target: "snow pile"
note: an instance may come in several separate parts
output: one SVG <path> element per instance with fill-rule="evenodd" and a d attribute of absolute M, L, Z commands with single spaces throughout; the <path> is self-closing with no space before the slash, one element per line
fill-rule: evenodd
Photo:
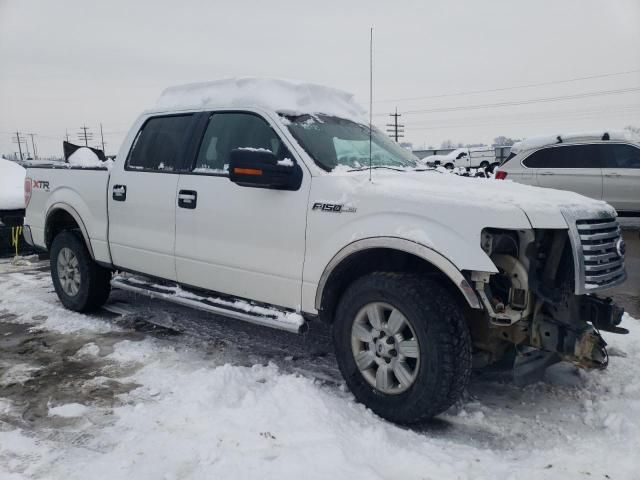
<path fill-rule="evenodd" d="M 617 141 L 640 142 L 638 137 L 627 131 L 622 131 L 611 130 L 607 131 L 575 132 L 551 135 L 537 136 L 527 138 L 514 144 L 511 148 L 511 153 L 518 153 L 555 144 L 573 142 L 579 142 L 600 141 L 607 138 L 612 141 Z"/>
<path fill-rule="evenodd" d="M 102 167 L 103 163 L 94 152 L 90 149 L 86 147 L 81 147 L 68 157 L 68 163 L 71 165 L 85 167 Z"/>
<path fill-rule="evenodd" d="M 626 314 L 622 324 L 632 331 L 629 335 L 605 334 L 612 357 L 607 371 L 578 371 L 566 364 L 558 365 L 545 381 L 522 388 L 503 382 L 474 379 L 465 404 L 429 424 L 407 428 L 385 422 L 360 405 L 342 388 L 298 375 L 286 374 L 273 364 L 263 364 L 250 352 L 245 360 L 225 357 L 225 344 L 213 355 L 179 337 L 155 339 L 132 333 L 132 340 L 111 341 L 107 367 L 75 389 L 78 397 L 56 406 L 50 405 L 38 428 L 31 427 L 32 414 L 13 422 L 11 398 L 9 390 L 0 390 L 0 413 L 12 419 L 0 429 L 0 478 L 48 478 L 91 479 L 198 479 L 202 478 L 321 479 L 516 479 L 520 480 L 637 479 L 640 444 L 640 323 Z M 4 308 L 17 314 L 15 322 L 36 322 L 34 316 L 48 305 L 49 320 L 35 328 L 54 327 L 69 334 L 68 341 L 95 331 L 96 324 L 110 321 L 72 313 L 61 308 L 47 281 L 35 279 L 33 275 L 13 274 L 0 277 L 0 293 Z M 114 388 L 126 383 L 135 387 L 119 395 L 117 405 L 104 404 L 100 395 L 82 397 L 83 392 Z"/>
<path fill-rule="evenodd" d="M 25 208 L 24 190 L 24 186 L 26 171 L 23 167 L 14 162 L 5 159 L 0 157 L 0 210 L 13 210 Z"/>
<path fill-rule="evenodd" d="M 161 95 L 156 104 L 156 109 L 178 109 L 220 107 L 232 108 L 249 107 L 259 107 L 285 114 L 311 114 L 316 113 L 330 115 L 362 122 L 365 110 L 356 103 L 352 94 L 332 88 L 314 84 L 282 79 L 254 78 L 246 77 L 191 84 L 167 88 Z"/>

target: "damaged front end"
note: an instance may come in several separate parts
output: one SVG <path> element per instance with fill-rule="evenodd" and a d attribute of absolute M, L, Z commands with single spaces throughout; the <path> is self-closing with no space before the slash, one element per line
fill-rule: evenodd
<path fill-rule="evenodd" d="M 499 273 L 472 272 L 471 280 L 485 308 L 485 321 L 471 321 L 470 326 L 476 351 L 474 362 L 476 368 L 493 364 L 514 353 L 516 371 L 528 376 L 557 361 L 567 361 L 584 368 L 606 368 L 608 361 L 606 343 L 599 332 L 627 333 L 626 329 L 619 327 L 624 311 L 608 298 L 600 298 L 595 293 L 623 282 L 626 278 L 624 267 L 624 244 L 617 221 L 609 215 L 604 213 L 593 219 L 566 215 L 569 230 L 537 230 L 517 231 L 486 229 L 482 232 L 482 247 L 498 268 Z"/>

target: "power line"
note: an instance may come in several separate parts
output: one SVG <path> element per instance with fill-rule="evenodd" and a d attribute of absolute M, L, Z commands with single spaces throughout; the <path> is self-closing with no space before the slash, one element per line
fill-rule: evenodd
<path fill-rule="evenodd" d="M 498 119 L 491 121 L 481 121 L 469 123 L 429 124 L 424 124 L 411 127 L 411 131 L 448 129 L 455 128 L 491 127 L 501 126 L 522 125 L 541 123 L 545 119 L 539 118 L 530 118 L 532 119 L 512 120 L 505 119 L 503 122 Z M 609 112 L 596 115 L 592 115 L 573 117 L 558 118 L 554 120 L 553 124 L 561 123 L 574 122 L 614 116 L 619 116 L 619 112 Z M 634 115 L 635 111 L 630 111 L 627 115 Z"/>
<path fill-rule="evenodd" d="M 83 127 L 80 127 L 81 131 L 78 135 L 79 140 L 84 141 L 86 147 L 87 146 L 88 148 L 88 142 L 93 139 L 93 133 L 89 132 L 89 128 L 85 125 L 81 126 Z"/>
<path fill-rule="evenodd" d="M 482 115 L 478 115 L 471 117 L 467 115 L 461 118 L 460 117 L 438 118 L 438 124 L 452 123 L 456 124 L 461 121 L 474 121 L 481 123 L 491 121 L 509 121 L 507 120 L 519 121 L 525 119 L 552 119 L 565 117 L 586 116 L 597 118 L 601 114 L 618 114 L 633 113 L 640 110 L 640 104 L 631 104 L 624 106 L 609 106 L 589 109 L 585 109 L 564 111 L 544 111 L 528 113 L 518 113 Z M 413 128 L 417 126 L 430 126 L 434 124 L 433 119 L 425 122 L 420 121 L 411 123 L 409 127 Z"/>
<path fill-rule="evenodd" d="M 388 115 L 394 118 L 393 124 L 387 124 L 386 127 L 392 127 L 385 130 L 389 133 L 391 137 L 393 137 L 397 143 L 399 138 L 404 137 L 403 132 L 404 125 L 398 123 L 398 118 L 402 115 L 398 113 L 396 106 L 395 112 Z"/>
<path fill-rule="evenodd" d="M 577 81 L 625 75 L 635 73 L 640 73 L 640 69 L 621 72 L 609 73 L 560 80 L 543 82 L 514 86 L 477 90 L 458 92 L 454 93 L 402 98 L 378 100 L 373 103 L 383 103 L 409 101 L 417 100 L 441 98 L 496 92 L 552 85 L 568 83 Z"/>
<path fill-rule="evenodd" d="M 631 87 L 633 88 L 587 92 L 578 94 L 530 99 L 483 104 L 463 105 L 451 107 L 444 107 L 424 109 L 420 109 L 405 111 L 404 115 L 429 113 L 436 113 L 453 111 L 468 110 L 513 106 L 540 103 L 569 100 L 609 95 L 614 95 L 640 91 L 640 87 Z M 385 114 L 376 114 L 377 117 Z"/>

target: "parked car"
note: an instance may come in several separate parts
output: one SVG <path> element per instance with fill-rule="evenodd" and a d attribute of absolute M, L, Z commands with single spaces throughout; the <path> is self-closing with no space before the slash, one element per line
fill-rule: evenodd
<path fill-rule="evenodd" d="M 444 155 L 433 155 L 423 158 L 422 162 L 428 165 L 434 166 L 441 165 L 448 169 L 459 168 L 487 168 L 496 163 L 495 150 L 493 147 L 466 147 L 456 149 Z"/>
<path fill-rule="evenodd" d="M 528 346 L 525 362 L 567 360 L 584 367 L 605 367 L 608 359 L 600 331 L 620 332 L 621 309 L 594 294 L 624 281 L 623 246 L 614 211 L 609 205 L 574 194 L 485 179 L 470 179 L 422 168 L 415 157 L 366 123 L 351 95 L 329 88 L 278 80 L 240 79 L 167 89 L 155 108 L 142 114 L 133 124 L 111 169 L 95 166 L 43 166 L 28 168 L 26 230 L 31 243 L 50 252 L 52 281 L 60 301 L 70 310 L 91 311 L 105 303 L 113 286 L 262 325 L 299 333 L 318 320 L 331 324 L 338 366 L 355 397 L 384 418 L 401 423 L 418 422 L 444 411 L 461 398 L 473 365 L 488 365 Z"/>
<path fill-rule="evenodd" d="M 630 215 L 640 213 L 640 143 L 624 133 L 601 133 L 597 134 L 577 134 L 535 138 L 518 143 L 512 147 L 511 154 L 499 168 L 495 178 L 502 179 L 507 178 L 516 182 L 577 192 L 592 198 L 608 202 L 617 210 L 619 215 Z"/>

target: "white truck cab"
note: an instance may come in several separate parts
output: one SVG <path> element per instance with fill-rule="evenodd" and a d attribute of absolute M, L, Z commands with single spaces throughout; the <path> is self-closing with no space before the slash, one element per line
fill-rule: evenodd
<path fill-rule="evenodd" d="M 415 157 L 362 120 L 360 107 L 344 92 L 315 85 L 280 80 L 236 79 L 168 88 L 154 107 L 137 118 L 111 167 L 38 167 L 28 169 L 25 231 L 33 244 L 50 252 L 52 281 L 63 305 L 79 312 L 94 309 L 106 302 L 111 287 L 126 289 L 263 325 L 298 332 L 319 321 L 331 323 L 338 365 L 355 396 L 383 417 L 402 423 L 416 422 L 443 412 L 461 397 L 473 366 L 486 366 L 515 353 L 516 363 L 545 365 L 563 359 L 585 367 L 604 367 L 608 359 L 601 331 L 620 332 L 621 309 L 594 293 L 624 281 L 624 246 L 612 207 L 576 194 L 489 180 L 462 178 L 422 167 Z"/>
<path fill-rule="evenodd" d="M 459 168 L 487 168 L 498 163 L 496 161 L 495 150 L 493 147 L 462 147 L 454 150 L 446 154 L 440 155 L 433 155 L 426 157 L 421 160 L 424 164 L 435 166 L 439 165 L 448 169 Z"/>

